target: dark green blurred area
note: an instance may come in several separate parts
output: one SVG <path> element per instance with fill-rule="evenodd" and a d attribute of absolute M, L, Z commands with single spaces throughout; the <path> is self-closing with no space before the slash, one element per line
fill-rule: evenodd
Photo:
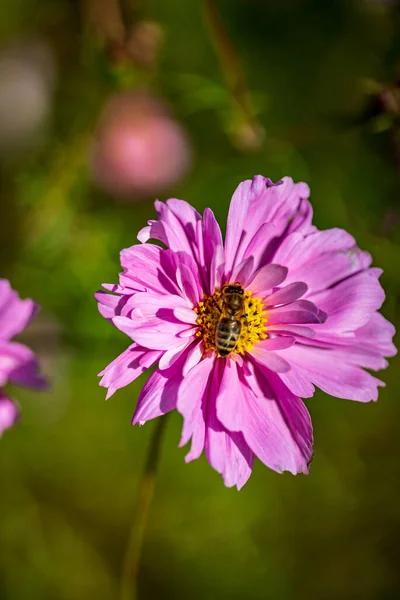
<path fill-rule="evenodd" d="M 24 297 L 32 297 L 42 305 L 41 315 L 23 337 L 38 353 L 52 382 L 52 392 L 43 394 L 13 389 L 24 410 L 21 424 L 5 434 L 0 443 L 0 600 L 107 600 L 117 598 L 122 559 L 132 520 L 137 487 L 153 423 L 134 429 L 129 424 L 144 377 L 117 393 L 108 403 L 95 375 L 128 346 L 129 340 L 98 315 L 93 295 L 102 282 L 117 282 L 120 249 L 135 244 L 137 232 L 154 214 L 151 198 L 129 203 L 98 191 L 88 180 L 86 150 L 105 101 L 129 81 L 134 88 L 140 76 L 115 66 L 107 54 L 91 45 L 77 0 L 2 0 L 0 6 L 0 42 L 5 48 L 21 39 L 40 38 L 52 48 L 57 74 L 51 102 L 51 119 L 44 140 L 32 149 L 0 154 L 0 271 Z M 251 152 L 232 144 L 230 98 L 203 18 L 201 1 L 161 0 L 140 4 L 124 0 L 127 19 L 151 18 L 163 27 L 166 38 L 150 90 L 168 101 L 189 133 L 194 152 L 193 169 L 180 184 L 158 196 L 185 198 L 200 210 L 209 205 L 223 224 L 235 185 L 258 172 L 275 180 L 285 175 L 310 183 L 317 227 L 346 227 L 384 270 L 381 280 L 388 296 L 382 311 L 398 327 L 400 283 L 399 138 L 397 116 L 369 108 L 378 104 L 370 89 L 396 83 L 400 58 L 400 12 L 394 3 L 306 0 L 223 0 L 217 4 L 244 68 L 266 140 Z M 377 404 L 366 405 L 330 398 L 319 392 L 307 403 L 314 422 L 315 456 L 310 477 L 275 474 L 257 462 L 250 480 L 241 492 L 227 488 L 203 458 L 186 466 L 184 449 L 177 449 L 182 418 L 174 413 L 168 424 L 155 501 L 152 507 L 140 575 L 140 598 L 286 599 L 295 600 L 350 598 L 389 600 L 400 597 L 398 539 L 400 535 L 399 362 L 395 357 L 382 377 L 387 384 Z"/>

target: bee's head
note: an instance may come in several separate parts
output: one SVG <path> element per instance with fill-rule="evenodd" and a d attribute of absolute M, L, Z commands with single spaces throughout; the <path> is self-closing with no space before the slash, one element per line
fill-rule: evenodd
<path fill-rule="evenodd" d="M 244 299 L 244 292 L 243 287 L 239 284 L 232 285 L 226 285 L 222 290 L 222 296 L 224 304 L 232 310 L 236 311 L 242 308 Z"/>
<path fill-rule="evenodd" d="M 244 290 L 242 286 L 240 284 L 236 283 L 233 285 L 225 285 L 222 291 L 223 294 L 237 294 L 242 295 L 244 294 Z"/>

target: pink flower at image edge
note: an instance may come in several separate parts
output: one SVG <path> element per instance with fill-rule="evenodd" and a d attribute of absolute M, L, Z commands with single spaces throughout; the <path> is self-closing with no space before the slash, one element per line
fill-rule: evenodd
<path fill-rule="evenodd" d="M 20 385 L 36 389 L 43 389 L 47 387 L 47 383 L 38 370 L 38 365 L 34 353 L 25 345 L 11 340 L 25 329 L 38 310 L 38 306 L 30 299 L 21 300 L 17 292 L 11 288 L 9 281 L 5 279 L 0 279 L 0 436 L 18 420 L 20 412 L 17 403 L 5 392 L 4 387 L 9 383 Z"/>
<path fill-rule="evenodd" d="M 378 311 L 385 298 L 379 279 L 382 270 L 371 267 L 372 257 L 358 248 L 353 237 L 342 229 L 317 230 L 313 225 L 308 186 L 286 177 L 275 184 L 260 175 L 240 184 L 232 197 L 228 216 L 225 241 L 211 209 L 206 208 L 202 217 L 189 203 L 175 199 L 154 203 L 159 217 L 149 223 L 138 235 L 140 243 L 122 251 L 119 284 L 107 284 L 96 295 L 100 313 L 133 340 L 132 344 L 102 372 L 100 385 L 108 388 L 107 398 L 152 366 L 159 364 L 141 391 L 132 422 L 141 424 L 177 408 L 184 419 L 180 446 L 192 442 L 186 461 L 198 458 L 204 450 L 210 464 L 222 475 L 226 485 L 241 488 L 250 476 L 255 456 L 276 472 L 308 473 L 313 454 L 313 432 L 310 416 L 301 398 L 312 398 L 316 386 L 335 397 L 367 402 L 378 398 L 378 387 L 385 384 L 364 369 L 377 371 L 388 366 L 385 358 L 397 353 L 392 341 L 395 329 Z M 244 291 L 245 315 L 241 321 L 241 336 L 233 352 L 227 357 L 220 356 L 215 345 L 215 329 L 220 318 L 221 290 L 228 284 L 240 284 Z M 162 241 L 166 249 L 146 242 L 151 239 Z"/>

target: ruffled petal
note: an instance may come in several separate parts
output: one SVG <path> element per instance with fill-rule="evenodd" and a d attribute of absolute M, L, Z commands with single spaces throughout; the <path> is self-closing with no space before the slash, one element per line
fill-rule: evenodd
<path fill-rule="evenodd" d="M 129 299 L 128 295 L 121 296 L 112 294 L 99 289 L 94 296 L 98 303 L 98 309 L 101 315 L 106 319 L 111 321 L 114 316 L 120 315 L 125 305 Z"/>
<path fill-rule="evenodd" d="M 316 335 L 315 331 L 311 328 L 307 326 L 300 325 L 286 324 L 274 324 L 268 323 L 267 327 L 268 333 L 293 336 L 300 337 L 304 337 L 308 339 L 313 339 Z"/>
<path fill-rule="evenodd" d="M 290 178 L 286 177 L 276 184 L 261 176 L 257 176 L 250 180 L 244 181 L 239 185 L 232 198 L 228 216 L 225 246 L 226 259 L 225 274 L 228 281 L 236 264 L 242 261 L 249 245 L 259 229 L 265 223 L 273 223 L 275 228 L 275 241 L 278 242 L 280 236 L 285 232 L 297 230 L 307 232 L 315 230 L 311 227 L 312 211 L 307 199 L 309 195 L 309 187 L 303 183 L 295 184 Z M 262 254 L 266 263 L 265 250 L 264 246 L 258 253 L 253 244 L 255 263 L 260 260 Z"/>
<path fill-rule="evenodd" d="M 188 350 L 187 357 L 185 364 L 183 368 L 183 375 L 186 376 L 188 372 L 202 360 L 203 354 L 202 344 L 199 340 L 195 340 L 192 344 Z"/>
<path fill-rule="evenodd" d="M 245 405 L 246 400 L 242 383 L 239 379 L 238 366 L 237 362 L 233 360 L 227 360 L 223 371 L 220 385 L 217 391 L 216 402 L 216 413 L 219 421 L 231 432 L 242 432 L 244 420 L 246 418 Z"/>
<path fill-rule="evenodd" d="M 268 309 L 267 318 L 267 331 L 270 325 L 299 324 L 297 325 L 308 324 L 314 324 L 314 325 L 322 323 L 326 320 L 327 314 L 320 310 L 311 302 L 303 300 L 299 300 L 289 304 Z"/>
<path fill-rule="evenodd" d="M 312 295 L 313 302 L 328 315 L 328 319 L 323 324 L 315 326 L 317 334 L 328 332 L 339 336 L 343 333 L 352 332 L 367 324 L 373 315 L 381 306 L 386 296 L 378 280 L 376 270 L 368 269 L 348 278 L 329 289 Z"/>
<path fill-rule="evenodd" d="M 132 315 L 131 318 L 120 316 L 115 317 L 112 321 L 115 326 L 138 343 L 141 347 L 154 350 L 167 350 L 182 344 L 182 335 L 189 325 L 177 321 L 175 322 L 169 322 L 156 317 L 150 318 L 146 318 L 140 315 Z M 189 326 L 191 336 L 193 328 Z"/>
<path fill-rule="evenodd" d="M 164 352 L 161 357 L 159 363 L 159 369 L 164 370 L 169 368 L 181 357 L 182 353 L 186 353 L 187 348 L 192 344 L 192 340 L 187 338 L 183 343 Z"/>
<path fill-rule="evenodd" d="M 159 240 L 174 252 L 182 251 L 192 256 L 194 260 L 198 263 L 199 258 L 198 253 L 198 248 L 203 245 L 195 238 L 198 232 L 196 222 L 202 218 L 197 211 L 186 202 L 181 200 L 171 199 L 165 203 L 158 201 L 155 202 L 155 207 L 158 213 L 158 221 L 149 221 L 149 226 L 139 232 L 138 239 L 143 242 L 153 239 Z"/>
<path fill-rule="evenodd" d="M 263 297 L 273 288 L 279 286 L 285 279 L 288 273 L 287 268 L 276 264 L 269 264 L 262 267 L 257 271 L 253 275 L 248 281 L 248 284 L 253 294 Z"/>
<path fill-rule="evenodd" d="M 112 362 L 99 374 L 102 378 L 99 385 L 108 389 L 106 399 L 112 396 L 116 390 L 126 386 L 133 381 L 145 371 L 156 363 L 162 355 L 162 351 L 150 351 L 135 344 L 133 344 Z"/>
<path fill-rule="evenodd" d="M 231 487 L 236 486 L 239 491 L 250 477 L 252 470 L 254 459 L 254 454 L 249 447 L 244 438 L 242 433 L 229 432 L 223 426 L 216 416 L 214 404 L 213 404 L 208 414 L 206 434 L 205 449 L 207 458 L 211 466 L 222 475 L 226 487 Z"/>
<path fill-rule="evenodd" d="M 222 235 L 220 228 L 211 209 L 207 208 L 204 211 L 202 225 L 203 229 L 204 261 L 205 270 L 208 275 L 205 279 L 205 292 L 212 294 L 216 286 L 220 287 L 223 268 L 225 260 Z"/>
<path fill-rule="evenodd" d="M 137 244 L 121 251 L 120 255 L 121 265 L 124 270 L 124 274 L 120 277 L 122 286 L 130 286 L 134 289 L 140 291 L 153 291 L 159 294 L 176 294 L 178 290 L 176 283 L 170 276 L 170 266 L 169 255 L 167 251 L 157 246 L 149 244 Z"/>
<path fill-rule="evenodd" d="M 260 460 L 270 468 L 278 472 L 289 471 L 294 474 L 301 473 L 308 473 L 313 454 L 313 440 L 311 419 L 307 410 L 301 399 L 292 394 L 288 388 L 282 383 L 279 377 L 268 371 L 261 365 L 256 362 L 247 366 L 247 373 L 241 372 L 243 391 L 245 396 L 243 426 L 243 435 L 250 448 Z M 224 421 L 223 414 L 220 419 Z"/>
<path fill-rule="evenodd" d="M 286 304 L 294 301 L 298 299 L 304 295 L 308 289 L 307 285 L 303 282 L 294 282 L 278 290 L 266 298 L 264 304 L 265 308 L 272 307 L 277 305 Z"/>
<path fill-rule="evenodd" d="M 176 408 L 177 394 L 179 388 L 183 381 L 182 370 L 186 357 L 183 353 L 178 360 L 168 369 L 164 370 L 156 370 L 150 377 L 144 386 L 139 396 L 136 408 L 132 420 L 133 425 L 138 424 L 142 425 L 147 421 L 156 418 L 165 414 Z"/>
<path fill-rule="evenodd" d="M 314 293 L 324 290 L 349 276 L 354 274 L 370 265 L 371 261 L 370 255 L 358 249 L 353 237 L 345 231 L 340 229 L 331 229 L 323 231 L 318 231 L 306 236 L 299 233 L 292 233 L 283 240 L 274 257 L 275 261 L 290 268 L 287 282 L 302 281 L 306 283 L 309 289 L 307 296 L 311 297 Z"/>
<path fill-rule="evenodd" d="M 290 370 L 290 365 L 287 361 L 274 351 L 270 351 L 260 345 L 255 346 L 251 351 L 251 354 L 260 364 L 274 372 L 279 373 L 284 373 Z"/>
<path fill-rule="evenodd" d="M 143 347 L 156 350 L 166 350 L 183 344 L 181 336 L 186 330 L 190 329 L 189 338 L 192 333 L 193 325 L 187 322 L 189 307 L 188 301 L 177 295 L 170 295 L 166 296 L 153 293 L 138 292 L 127 300 L 122 309 L 121 314 L 112 318 L 113 324 Z M 178 309 L 182 309 L 184 315 L 180 313 Z"/>
<path fill-rule="evenodd" d="M 211 263 L 209 274 L 209 286 L 210 294 L 214 293 L 216 288 L 221 288 L 223 284 L 224 260 L 224 250 L 222 246 L 216 246 L 214 254 L 212 258 Z"/>
<path fill-rule="evenodd" d="M 355 331 L 354 339 L 350 342 L 354 349 L 356 348 L 361 351 L 372 352 L 385 357 L 391 357 L 397 354 L 397 350 L 392 341 L 392 339 L 395 334 L 395 327 L 388 320 L 384 318 L 382 314 L 375 312 L 367 323 Z"/>
<path fill-rule="evenodd" d="M 305 339 L 302 340 L 304 344 L 316 345 L 322 349 L 335 350 L 335 357 L 347 363 L 374 370 L 380 370 L 386 368 L 388 364 L 384 357 L 390 357 L 396 354 L 397 350 L 392 341 L 395 330 L 394 326 L 384 318 L 381 314 L 376 312 L 372 316 L 369 322 L 365 325 L 349 335 L 341 337 L 333 335 L 319 333 L 319 336 L 312 342 Z"/>
<path fill-rule="evenodd" d="M 248 243 L 244 244 L 245 248 L 243 254 L 243 259 L 253 257 L 254 261 L 254 267 L 257 271 L 264 263 L 261 262 L 261 258 L 266 254 L 272 254 L 268 250 L 270 246 L 275 247 L 277 238 L 277 229 L 273 223 L 262 223 L 262 224 Z"/>
<path fill-rule="evenodd" d="M 177 269 L 176 274 L 178 284 L 182 292 L 183 297 L 186 298 L 192 307 L 198 304 L 202 296 L 202 286 L 199 277 L 196 277 L 196 270 L 190 268 L 185 264 L 180 264 Z"/>
<path fill-rule="evenodd" d="M 298 377 L 307 380 L 329 394 L 335 397 L 366 402 L 378 399 L 378 386 L 384 386 L 384 383 L 374 377 L 358 366 L 344 359 L 343 352 L 334 348 L 321 348 L 296 344 L 290 348 L 278 352 L 290 363 L 293 374 L 291 380 L 283 374 L 282 379 L 293 392 L 299 390 L 292 385 Z"/>
<path fill-rule="evenodd" d="M 254 455 L 245 441 L 242 432 L 230 431 L 225 427 L 217 416 L 218 409 L 218 402 L 222 402 L 226 409 L 226 401 L 229 394 L 228 389 L 229 383 L 233 386 L 230 390 L 230 397 L 235 396 L 235 406 L 230 407 L 230 414 L 237 408 L 242 414 L 240 397 L 242 390 L 237 374 L 237 367 L 233 361 L 216 360 L 208 390 L 206 427 L 205 438 L 205 450 L 207 458 L 212 467 L 222 475 L 225 485 L 232 488 L 235 484 L 238 490 L 245 484 L 251 474 L 254 459 Z"/>
<path fill-rule="evenodd" d="M 40 374 L 38 364 L 34 354 L 28 347 L 22 344 L 14 342 L 0 342 L 0 386 L 4 386 L 8 382 L 40 390 L 47 389 L 48 384 L 45 378 Z"/>
<path fill-rule="evenodd" d="M 9 340 L 13 337 L 21 333 L 36 314 L 39 308 L 38 305 L 29 299 L 22 300 L 16 291 L 12 289 L 8 280 L 4 279 L 0 279 L 0 340 Z"/>
<path fill-rule="evenodd" d="M 204 449 L 205 437 L 205 425 L 207 416 L 207 403 L 209 379 L 214 366 L 215 357 L 210 357 L 203 360 L 189 370 L 182 382 L 177 391 L 177 408 L 184 420 L 181 439 L 180 446 L 186 445 L 191 438 L 192 440 L 191 449 L 186 458 L 187 462 L 199 457 Z"/>
<path fill-rule="evenodd" d="M 294 337 L 286 335 L 277 335 L 271 336 L 271 334 L 268 338 L 262 341 L 255 347 L 263 350 L 272 351 L 280 350 L 285 349 L 292 346 L 296 341 Z"/>

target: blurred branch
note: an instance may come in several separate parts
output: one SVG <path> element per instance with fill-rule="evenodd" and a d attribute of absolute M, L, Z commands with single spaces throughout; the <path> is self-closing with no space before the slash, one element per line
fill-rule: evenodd
<path fill-rule="evenodd" d="M 82 11 L 84 24 L 92 34 L 102 42 L 115 42 L 123 44 L 126 34 L 126 28 L 123 20 L 121 11 L 120 0 L 82 0 Z"/>
<path fill-rule="evenodd" d="M 137 592 L 138 576 L 145 532 L 150 508 L 154 494 L 158 464 L 159 464 L 161 445 L 167 419 L 167 414 L 157 419 L 151 439 L 145 466 L 139 486 L 138 499 L 134 514 L 134 521 L 132 526 L 129 540 L 124 559 L 121 586 L 121 600 L 136 600 L 137 596 Z"/>
<path fill-rule="evenodd" d="M 111 62 L 128 64 L 132 68 L 151 70 L 156 66 L 159 54 L 165 35 L 163 28 L 156 22 L 132 17 L 132 22 L 126 23 L 121 7 L 121 0 L 82 0 L 82 16 L 84 24 L 87 30 L 105 50 Z"/>
<path fill-rule="evenodd" d="M 203 0 L 205 19 L 214 48 L 229 91 L 231 96 L 233 108 L 233 132 L 234 140 L 242 149 L 256 148 L 261 145 L 264 137 L 263 128 L 256 118 L 251 96 L 247 83 L 246 76 L 239 56 L 222 19 L 217 7 L 216 0 Z"/>

